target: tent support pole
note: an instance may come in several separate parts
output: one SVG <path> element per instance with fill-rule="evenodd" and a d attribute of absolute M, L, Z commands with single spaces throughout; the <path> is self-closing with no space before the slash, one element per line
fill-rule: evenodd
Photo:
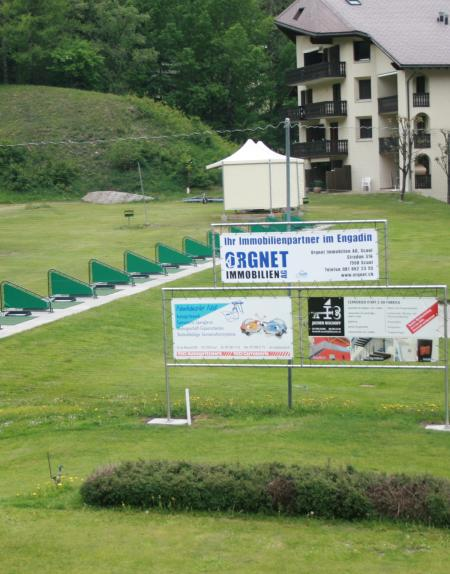
<path fill-rule="evenodd" d="M 271 162 L 270 159 L 268 163 L 269 167 L 269 191 L 270 211 L 270 215 L 273 215 L 273 210 L 272 191 L 272 173 Z"/>
<path fill-rule="evenodd" d="M 291 213 L 290 188 L 290 129 L 291 127 L 290 118 L 286 118 L 284 123 L 285 129 L 285 144 L 286 166 L 286 195 L 287 193 L 286 202 L 286 219 L 288 223 L 288 230 L 290 230 Z"/>

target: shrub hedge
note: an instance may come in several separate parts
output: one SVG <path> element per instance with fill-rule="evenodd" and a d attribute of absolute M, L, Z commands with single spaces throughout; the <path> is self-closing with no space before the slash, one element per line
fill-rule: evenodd
<path fill-rule="evenodd" d="M 215 466 L 185 462 L 153 461 L 122 462 L 98 469 L 82 484 L 81 493 L 84 502 L 91 505 L 106 507 L 127 506 L 139 508 L 156 508 L 184 510 L 220 511 L 311 516 L 352 520 L 374 518 L 385 518 L 414 522 L 443 527 L 450 527 L 450 482 L 429 476 L 415 477 L 358 472 L 352 467 L 340 469 L 286 465 L 276 463 L 245 466 L 226 464 Z"/>

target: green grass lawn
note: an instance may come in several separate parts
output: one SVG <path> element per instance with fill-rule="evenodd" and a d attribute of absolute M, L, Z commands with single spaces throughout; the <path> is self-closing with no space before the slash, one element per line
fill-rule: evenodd
<path fill-rule="evenodd" d="M 417 474 L 429 473 L 450 479 L 450 435 L 425 431 L 422 423 L 443 421 L 443 372 L 423 371 L 295 370 L 293 379 L 294 409 L 286 409 L 286 374 L 284 370 L 172 369 L 171 382 L 175 414 L 182 415 L 184 387 L 191 388 L 195 421 L 192 428 L 149 427 L 144 424 L 147 417 L 164 415 L 164 372 L 160 289 L 152 290 L 0 341 L 0 533 L 3 573 L 63 569 L 67 573 L 125 573 L 139 569 L 154 572 L 278 572 L 397 573 L 448 572 L 449 531 L 388 523 L 348 523 L 316 520 L 157 512 L 97 511 L 82 506 L 78 494 L 79 482 L 97 466 L 125 459 L 162 458 L 210 462 L 238 461 L 242 463 L 273 461 L 310 464 L 353 465 L 358 469 Z M 87 280 L 87 261 L 93 257 L 120 267 L 124 248 L 152 257 L 156 240 L 180 247 L 183 235 L 204 239 L 209 223 L 221 221 L 222 206 L 156 202 L 150 205 L 150 227 L 143 228 L 143 206 L 136 206 L 135 226 L 128 228 L 123 216 L 124 206 L 96 206 L 73 203 L 38 206 L 0 206 L 0 280 L 10 280 L 46 295 L 46 270 L 52 267 Z M 450 206 L 412 195 L 402 205 L 395 196 L 336 196 L 314 195 L 305 210 L 307 219 L 359 219 L 388 218 L 391 283 L 449 283 Z M 51 452 L 53 465 L 64 464 L 64 484 L 60 488 L 50 483 L 46 453 Z M 173 284 L 179 286 L 210 286 L 213 272 L 207 271 Z"/>

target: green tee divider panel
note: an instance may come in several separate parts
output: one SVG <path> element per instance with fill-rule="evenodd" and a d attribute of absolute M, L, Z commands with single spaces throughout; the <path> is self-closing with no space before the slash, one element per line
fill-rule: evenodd
<path fill-rule="evenodd" d="M 245 230 L 237 226 L 231 226 L 230 228 L 230 232 L 233 233 L 245 233 Z"/>
<path fill-rule="evenodd" d="M 213 257 L 213 250 L 212 246 L 201 242 L 189 237 L 183 237 L 183 250 L 184 252 L 197 258 L 209 258 Z"/>
<path fill-rule="evenodd" d="M 52 306 L 49 300 L 33 292 L 7 281 L 1 282 L 1 306 L 2 310 L 7 309 L 14 309 L 43 311 L 47 310 L 52 312 Z"/>
<path fill-rule="evenodd" d="M 301 218 L 297 216 L 291 215 L 291 230 L 299 230 L 314 227 L 314 225 L 308 224 L 304 222 Z M 283 220 L 287 222 L 287 215 L 283 213 Z"/>
<path fill-rule="evenodd" d="M 291 214 L 290 221 L 293 222 L 303 222 L 303 220 L 299 217 Z M 283 221 L 287 221 L 287 214 L 285 213 L 283 213 L 282 217 Z"/>
<path fill-rule="evenodd" d="M 133 277 L 129 273 L 94 259 L 89 260 L 89 273 L 90 283 L 125 284 L 130 284 L 134 285 Z"/>
<path fill-rule="evenodd" d="M 220 253 L 220 234 L 216 233 L 214 235 L 211 229 L 207 233 L 207 244 L 212 247 L 213 247 L 217 255 Z M 214 240 L 214 244 L 213 246 L 213 242 Z"/>
<path fill-rule="evenodd" d="M 161 264 L 173 266 L 186 265 L 195 265 L 195 258 L 187 254 L 166 245 L 162 243 L 156 243 L 155 248 L 156 260 Z"/>
<path fill-rule="evenodd" d="M 128 250 L 124 252 L 124 268 L 127 273 L 146 274 L 167 274 L 165 268 L 159 263 L 136 253 Z"/>
<path fill-rule="evenodd" d="M 258 233 L 265 232 L 273 231 L 272 227 L 269 225 L 253 225 L 251 226 L 250 227 L 250 231 L 254 233 Z"/>
<path fill-rule="evenodd" d="M 48 276 L 49 296 L 62 295 L 66 295 L 76 297 L 94 297 L 95 293 L 94 288 L 89 284 L 54 269 L 50 269 L 48 272 Z"/>

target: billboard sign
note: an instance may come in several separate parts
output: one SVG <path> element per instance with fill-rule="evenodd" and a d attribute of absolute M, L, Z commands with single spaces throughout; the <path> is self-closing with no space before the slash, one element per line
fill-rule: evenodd
<path fill-rule="evenodd" d="M 431 297 L 313 297 L 308 299 L 308 333 L 310 337 L 310 358 L 321 360 L 341 360 L 430 362 L 438 360 L 439 338 L 443 336 L 443 322 L 439 312 L 438 300 Z"/>
<path fill-rule="evenodd" d="M 362 229 L 334 230 L 314 229 L 286 232 L 250 233 L 225 233 L 220 235 L 221 274 L 223 283 L 272 283 L 364 281 L 379 280 L 378 234 L 376 229 Z"/>
<path fill-rule="evenodd" d="M 238 298 L 222 297 L 220 298 L 178 298 L 172 300 L 173 355 L 175 359 L 191 360 L 195 359 L 284 360 L 293 358 L 292 306 L 290 297 L 248 297 Z"/>

